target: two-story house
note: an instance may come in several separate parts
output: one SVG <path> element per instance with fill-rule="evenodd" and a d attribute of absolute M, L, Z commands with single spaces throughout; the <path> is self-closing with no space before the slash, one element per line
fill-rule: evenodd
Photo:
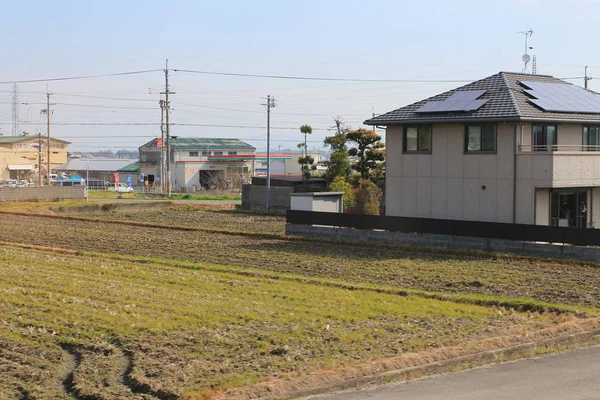
<path fill-rule="evenodd" d="M 171 183 L 175 191 L 182 188 L 203 187 L 207 188 L 216 187 L 222 188 L 239 187 L 250 179 L 256 148 L 238 139 L 218 138 L 185 138 L 177 137 L 170 140 L 171 153 L 170 157 Z M 161 154 L 165 164 L 164 173 L 166 180 L 166 146 L 159 146 L 157 139 L 153 139 L 139 148 L 140 159 L 139 170 L 141 176 L 148 180 L 151 185 L 161 180 Z"/>
<path fill-rule="evenodd" d="M 386 126 L 386 215 L 580 227 L 600 227 L 600 95 L 551 76 L 502 72 L 365 121 L 367 125 Z"/>

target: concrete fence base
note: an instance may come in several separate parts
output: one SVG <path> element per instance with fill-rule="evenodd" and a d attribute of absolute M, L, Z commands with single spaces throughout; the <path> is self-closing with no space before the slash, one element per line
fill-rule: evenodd
<path fill-rule="evenodd" d="M 265 211 L 266 199 L 266 188 L 267 187 L 247 184 L 242 186 L 242 209 L 248 210 Z M 272 213 L 281 214 L 285 214 L 286 210 L 290 209 L 290 194 L 294 192 L 292 187 L 272 187 L 270 189 L 270 206 L 269 211 Z"/>
<path fill-rule="evenodd" d="M 48 187 L 26 188 L 0 188 L 0 201 L 49 201 L 71 199 L 85 199 L 85 187 L 81 186 L 76 187 Z"/>
<path fill-rule="evenodd" d="M 442 249 L 480 251 L 494 253 L 501 253 L 585 261 L 600 262 L 600 248 L 557 244 L 534 242 L 528 242 L 489 238 L 459 236 L 423 233 L 412 233 L 394 232 L 322 226 L 315 226 L 300 224 L 288 224 L 286 228 L 286 234 L 290 235 L 318 237 L 340 240 L 359 241 L 404 245 L 410 245 Z"/>

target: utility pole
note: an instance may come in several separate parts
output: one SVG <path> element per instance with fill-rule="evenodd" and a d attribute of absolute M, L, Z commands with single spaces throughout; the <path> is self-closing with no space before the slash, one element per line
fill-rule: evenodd
<path fill-rule="evenodd" d="M 161 110 L 161 139 L 160 156 L 161 168 L 160 166 L 161 188 L 161 194 L 164 196 L 166 190 L 165 181 L 165 165 L 164 154 L 165 136 L 164 121 L 165 101 L 160 99 L 159 103 Z"/>
<path fill-rule="evenodd" d="M 19 115 L 18 92 L 18 88 L 17 83 L 13 84 L 12 99 L 12 136 L 19 136 Z"/>
<path fill-rule="evenodd" d="M 38 170 L 39 180 L 38 178 L 39 187 L 43 187 L 43 179 L 41 171 L 42 165 L 42 157 L 43 153 L 42 148 L 42 143 L 41 132 L 39 132 L 38 135 Z"/>
<path fill-rule="evenodd" d="M 165 105 L 166 113 L 165 117 L 166 123 L 166 153 L 166 167 L 167 189 L 167 196 L 171 197 L 171 154 L 170 131 L 170 123 L 169 119 L 170 113 L 170 109 L 169 94 L 174 94 L 176 93 L 169 90 L 168 75 L 169 72 L 168 67 L 168 58 L 165 65 L 165 91 L 160 93 L 165 95 Z"/>
<path fill-rule="evenodd" d="M 270 170 L 270 116 L 271 108 L 275 108 L 275 98 L 268 95 L 267 98 L 267 103 L 262 105 L 264 105 L 267 107 L 267 167 L 266 190 L 266 202 L 265 204 L 266 208 L 266 212 L 269 212 L 270 204 L 270 177 L 271 179 Z"/>
<path fill-rule="evenodd" d="M 50 118 L 51 112 L 50 105 L 50 97 L 51 93 L 46 90 L 47 98 L 47 108 L 41 112 L 46 113 L 47 117 L 47 169 L 46 173 L 47 177 L 47 186 L 51 186 L 50 178 L 51 170 L 51 150 L 50 127 Z"/>
<path fill-rule="evenodd" d="M 585 66 L 584 81 L 584 88 L 587 89 L 588 89 L 588 81 L 593 79 L 592 77 L 588 77 L 587 72 L 587 70 L 588 66 Z"/>

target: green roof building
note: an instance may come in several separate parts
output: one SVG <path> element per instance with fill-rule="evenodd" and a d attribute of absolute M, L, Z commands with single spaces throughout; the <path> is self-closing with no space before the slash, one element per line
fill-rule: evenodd
<path fill-rule="evenodd" d="M 189 191 L 194 191 L 217 188 L 224 189 L 240 187 L 242 183 L 247 182 L 252 172 L 256 148 L 238 139 L 222 138 L 177 138 L 171 138 L 171 175 L 170 180 L 174 191 L 184 190 Z M 160 184 L 162 175 L 166 176 L 165 168 L 161 168 L 161 159 L 166 167 L 166 142 L 162 147 L 159 139 L 153 139 L 139 148 L 140 157 L 139 168 L 140 175 L 148 180 L 150 185 L 155 186 Z"/>

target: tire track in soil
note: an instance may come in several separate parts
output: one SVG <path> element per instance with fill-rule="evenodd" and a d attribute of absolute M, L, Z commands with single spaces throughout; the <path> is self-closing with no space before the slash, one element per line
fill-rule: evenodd
<path fill-rule="evenodd" d="M 167 390 L 154 390 L 150 385 L 140 382 L 131 376 L 134 366 L 133 362 L 134 358 L 132 352 L 127 349 L 119 342 L 114 342 L 113 344 L 118 361 L 119 368 L 115 381 L 122 385 L 124 390 L 129 392 L 133 395 L 131 399 L 148 400 L 156 399 L 163 400 L 177 400 L 180 396 Z M 76 346 L 69 344 L 60 344 L 67 358 L 63 366 L 63 372 L 60 384 L 63 390 L 70 398 L 78 400 L 101 400 L 105 397 L 94 395 L 82 395 L 75 386 L 74 382 L 75 374 L 83 359 L 83 354 Z M 26 395 L 23 400 L 30 399 Z"/>
<path fill-rule="evenodd" d="M 123 367 L 119 379 L 120 382 L 131 390 L 131 392 L 143 396 L 144 399 L 148 399 L 153 398 L 163 400 L 174 400 L 179 399 L 180 396 L 174 393 L 164 389 L 154 390 L 151 386 L 136 379 L 132 375 L 134 364 L 134 357 L 131 351 L 119 341 L 115 341 L 113 344 L 121 361 L 120 363 Z"/>
<path fill-rule="evenodd" d="M 75 371 L 80 364 L 82 356 L 80 352 L 76 350 L 75 346 L 63 343 L 59 345 L 62 349 L 67 359 L 63 365 L 63 376 L 60 383 L 62 390 L 66 393 L 68 397 L 79 400 L 98 400 L 87 396 L 80 396 L 77 390 L 74 386 L 74 375 Z"/>

